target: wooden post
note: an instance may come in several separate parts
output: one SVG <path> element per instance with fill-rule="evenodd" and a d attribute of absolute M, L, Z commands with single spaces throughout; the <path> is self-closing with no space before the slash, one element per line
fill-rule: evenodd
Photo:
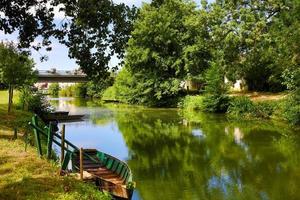
<path fill-rule="evenodd" d="M 14 128 L 14 135 L 13 139 L 16 140 L 17 138 L 17 128 Z"/>
<path fill-rule="evenodd" d="M 28 133 L 29 132 L 25 131 L 24 139 L 25 141 L 25 153 L 27 151 L 28 139 Z"/>
<path fill-rule="evenodd" d="M 65 144 L 65 124 L 62 125 L 61 140 L 61 166 L 63 164 L 64 158 Z"/>
<path fill-rule="evenodd" d="M 49 124 L 48 133 L 47 148 L 47 159 L 50 159 L 51 157 L 52 146 L 53 138 L 53 124 L 51 121 Z"/>
<path fill-rule="evenodd" d="M 83 148 L 80 148 L 80 179 L 83 180 Z"/>
<path fill-rule="evenodd" d="M 42 156 L 42 151 L 40 137 L 39 133 L 36 128 L 34 128 L 34 132 L 36 141 L 37 150 L 40 157 Z M 37 121 L 37 115 L 36 115 L 32 117 L 32 124 L 36 126 L 38 126 Z"/>

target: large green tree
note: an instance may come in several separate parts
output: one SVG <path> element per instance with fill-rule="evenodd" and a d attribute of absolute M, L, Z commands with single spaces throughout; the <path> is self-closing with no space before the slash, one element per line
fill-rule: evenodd
<path fill-rule="evenodd" d="M 218 0 L 208 7 L 210 19 L 209 27 L 211 31 L 213 46 L 214 44 L 214 52 L 216 52 L 214 60 L 220 61 L 226 75 L 229 79 L 233 80 L 244 78 L 246 81 L 250 90 L 262 90 L 266 91 L 279 90 L 283 90 L 284 88 L 282 77 L 282 73 L 287 66 L 284 64 L 276 61 L 279 56 L 283 54 L 282 49 L 278 48 L 278 39 L 273 35 L 283 31 L 287 27 L 276 25 L 279 17 L 283 13 L 291 11 L 296 1 L 289 0 L 285 1 L 278 0 L 268 1 L 257 0 L 249 1 L 240 0 L 234 1 Z M 281 41 L 281 43 L 287 44 L 287 41 Z"/>
<path fill-rule="evenodd" d="M 35 72 L 33 70 L 34 64 L 32 60 L 28 58 L 28 56 L 18 51 L 16 47 L 11 43 L 0 43 L 0 81 L 8 85 L 9 89 L 8 112 L 10 112 L 12 108 L 13 98 L 13 93 L 14 89 L 33 84 L 35 75 L 34 77 Z"/>
<path fill-rule="evenodd" d="M 126 67 L 137 80 L 135 88 L 139 88 L 139 99 L 140 103 L 144 103 L 149 105 L 164 106 L 170 104 L 178 95 L 180 91 L 180 83 L 187 78 L 200 75 L 208 66 L 208 61 L 210 57 L 209 49 L 207 41 L 208 36 L 208 32 L 206 28 L 206 19 L 199 15 L 194 2 L 179 0 L 167 0 L 162 2 L 157 1 L 152 4 L 145 4 L 140 11 L 138 18 L 135 23 L 131 38 L 128 43 L 126 58 Z"/>

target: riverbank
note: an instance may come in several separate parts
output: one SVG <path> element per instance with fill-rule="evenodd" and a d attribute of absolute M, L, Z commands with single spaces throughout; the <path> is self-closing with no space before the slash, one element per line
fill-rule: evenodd
<path fill-rule="evenodd" d="M 225 113 L 228 118 L 232 120 L 245 120 L 270 119 L 275 120 L 284 121 L 288 124 L 298 127 L 300 124 L 300 106 L 298 102 L 298 98 L 296 94 L 288 93 L 276 93 L 278 94 L 270 93 L 231 93 L 231 94 L 220 96 L 199 95 L 191 96 L 185 96 L 179 104 L 179 107 L 187 111 L 196 110 L 206 112 L 212 112 Z"/>
<path fill-rule="evenodd" d="M 26 125 L 30 119 L 32 113 L 16 110 L 9 114 L 7 112 L 6 95 L 6 91 L 0 91 L 0 156 L 0 199 L 16 199 L 20 200 L 35 199 L 60 199 L 64 200 L 83 199 L 90 199 L 101 200 L 110 199 L 107 195 L 102 193 L 93 185 L 82 182 L 71 177 L 63 177 L 59 176 L 59 165 L 53 161 L 49 161 L 43 158 L 38 158 L 35 147 L 29 145 L 25 152 L 24 133 L 26 130 Z M 13 140 L 14 130 L 18 126 L 18 139 Z"/>

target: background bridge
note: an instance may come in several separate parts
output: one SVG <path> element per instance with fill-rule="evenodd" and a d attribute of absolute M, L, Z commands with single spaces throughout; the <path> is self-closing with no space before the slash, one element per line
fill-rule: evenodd
<path fill-rule="evenodd" d="M 88 80 L 86 74 L 85 74 L 80 70 L 57 70 L 54 68 L 50 70 L 38 70 L 38 76 L 37 74 L 38 80 L 38 82 L 45 82 L 49 83 L 53 82 L 66 83 L 87 82 Z"/>

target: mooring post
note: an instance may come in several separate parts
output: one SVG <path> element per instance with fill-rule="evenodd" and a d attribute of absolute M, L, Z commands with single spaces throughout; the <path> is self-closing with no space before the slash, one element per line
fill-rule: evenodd
<path fill-rule="evenodd" d="M 61 166 L 63 164 L 64 158 L 65 144 L 65 124 L 62 125 L 61 140 Z"/>
<path fill-rule="evenodd" d="M 28 133 L 26 130 L 24 134 L 25 148 L 25 153 L 27 151 L 28 139 Z"/>
<path fill-rule="evenodd" d="M 80 179 L 83 180 L 83 148 L 80 148 Z"/>
<path fill-rule="evenodd" d="M 53 136 L 53 123 L 51 122 L 49 123 L 48 134 L 47 149 L 47 159 L 50 159 L 51 157 L 52 146 Z"/>
<path fill-rule="evenodd" d="M 14 128 L 14 134 L 13 139 L 16 140 L 17 138 L 17 128 Z"/>
<path fill-rule="evenodd" d="M 35 128 L 34 127 L 34 131 L 36 142 L 36 143 L 38 154 L 41 158 L 42 155 L 42 151 L 40 137 L 38 130 Z M 32 118 L 32 124 L 36 126 L 38 126 L 37 119 L 37 115 L 34 115 Z"/>

